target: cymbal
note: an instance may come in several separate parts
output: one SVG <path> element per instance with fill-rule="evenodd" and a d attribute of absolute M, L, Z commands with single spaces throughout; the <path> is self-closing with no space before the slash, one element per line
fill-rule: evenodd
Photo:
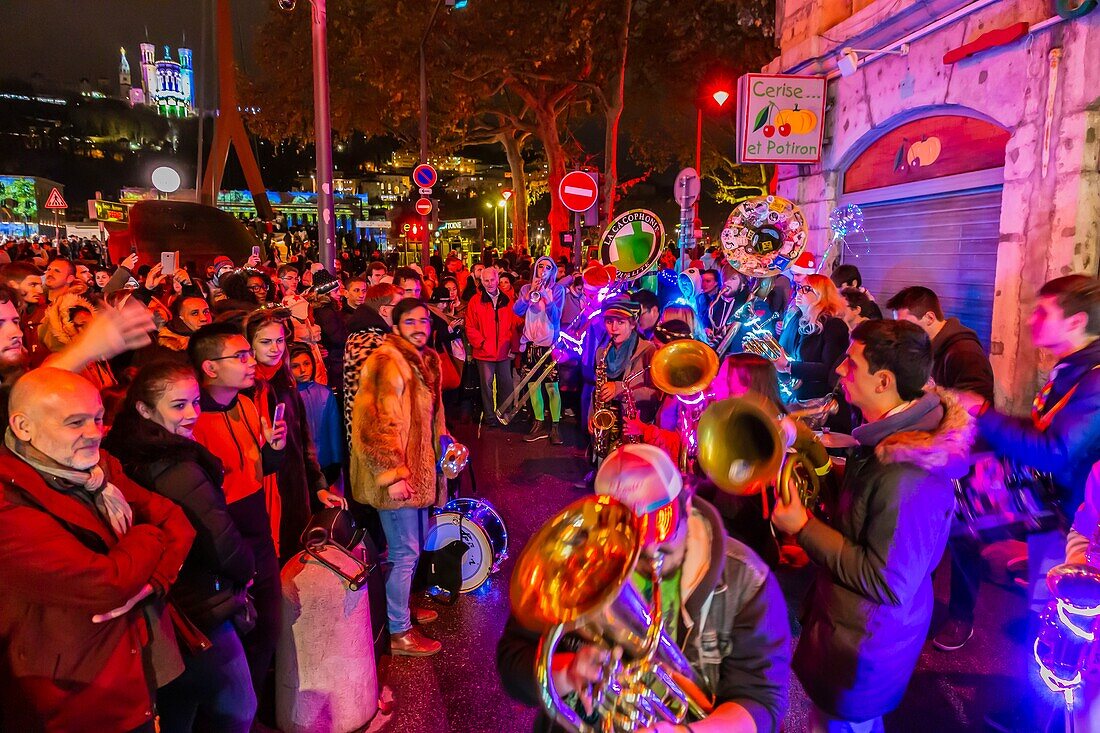
<path fill-rule="evenodd" d="M 855 447 L 859 445 L 858 441 L 850 435 L 836 432 L 827 431 L 822 433 L 818 436 L 820 441 L 825 448 L 830 449 L 843 449 Z"/>

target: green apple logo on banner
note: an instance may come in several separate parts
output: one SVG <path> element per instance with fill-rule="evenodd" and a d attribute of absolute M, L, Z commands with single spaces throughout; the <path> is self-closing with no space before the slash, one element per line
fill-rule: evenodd
<path fill-rule="evenodd" d="M 638 209 L 625 212 L 616 217 L 608 226 L 602 238 L 600 249 L 601 264 L 615 266 L 620 278 L 628 279 L 636 277 L 649 270 L 660 254 L 664 235 L 663 225 L 657 216 L 650 211 Z"/>

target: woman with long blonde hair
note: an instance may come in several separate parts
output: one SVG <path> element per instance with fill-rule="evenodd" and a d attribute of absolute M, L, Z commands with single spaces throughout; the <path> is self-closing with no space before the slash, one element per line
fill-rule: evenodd
<path fill-rule="evenodd" d="M 797 331 L 787 355 L 775 362 L 776 369 L 790 375 L 801 382 L 795 393 L 796 399 L 802 400 L 825 396 L 835 387 L 837 378 L 835 370 L 847 349 L 849 341 L 848 329 L 842 317 L 844 301 L 830 279 L 821 274 L 807 275 L 802 284 L 796 286 L 795 305 L 800 312 Z"/>

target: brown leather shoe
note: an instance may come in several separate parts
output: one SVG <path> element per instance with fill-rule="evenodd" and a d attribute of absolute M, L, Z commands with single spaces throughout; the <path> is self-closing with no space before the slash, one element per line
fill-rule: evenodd
<path fill-rule="evenodd" d="M 411 610 L 412 619 L 415 624 L 422 625 L 428 624 L 438 619 L 439 615 L 436 611 L 430 609 L 417 607 L 412 607 Z"/>
<path fill-rule="evenodd" d="M 414 628 L 401 634 L 391 636 L 391 653 L 395 656 L 430 656 L 439 652 L 442 647 L 441 643 L 425 636 Z"/>

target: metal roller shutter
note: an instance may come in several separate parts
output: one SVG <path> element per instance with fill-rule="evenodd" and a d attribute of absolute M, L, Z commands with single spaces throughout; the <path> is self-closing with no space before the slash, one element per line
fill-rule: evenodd
<path fill-rule="evenodd" d="M 858 266 L 865 285 L 881 305 L 905 286 L 923 285 L 936 292 L 947 317 L 953 316 L 975 331 L 988 351 L 990 340 L 1002 189 L 997 189 L 963 192 L 918 199 L 862 204 L 867 242 L 851 237 L 843 261 Z"/>

